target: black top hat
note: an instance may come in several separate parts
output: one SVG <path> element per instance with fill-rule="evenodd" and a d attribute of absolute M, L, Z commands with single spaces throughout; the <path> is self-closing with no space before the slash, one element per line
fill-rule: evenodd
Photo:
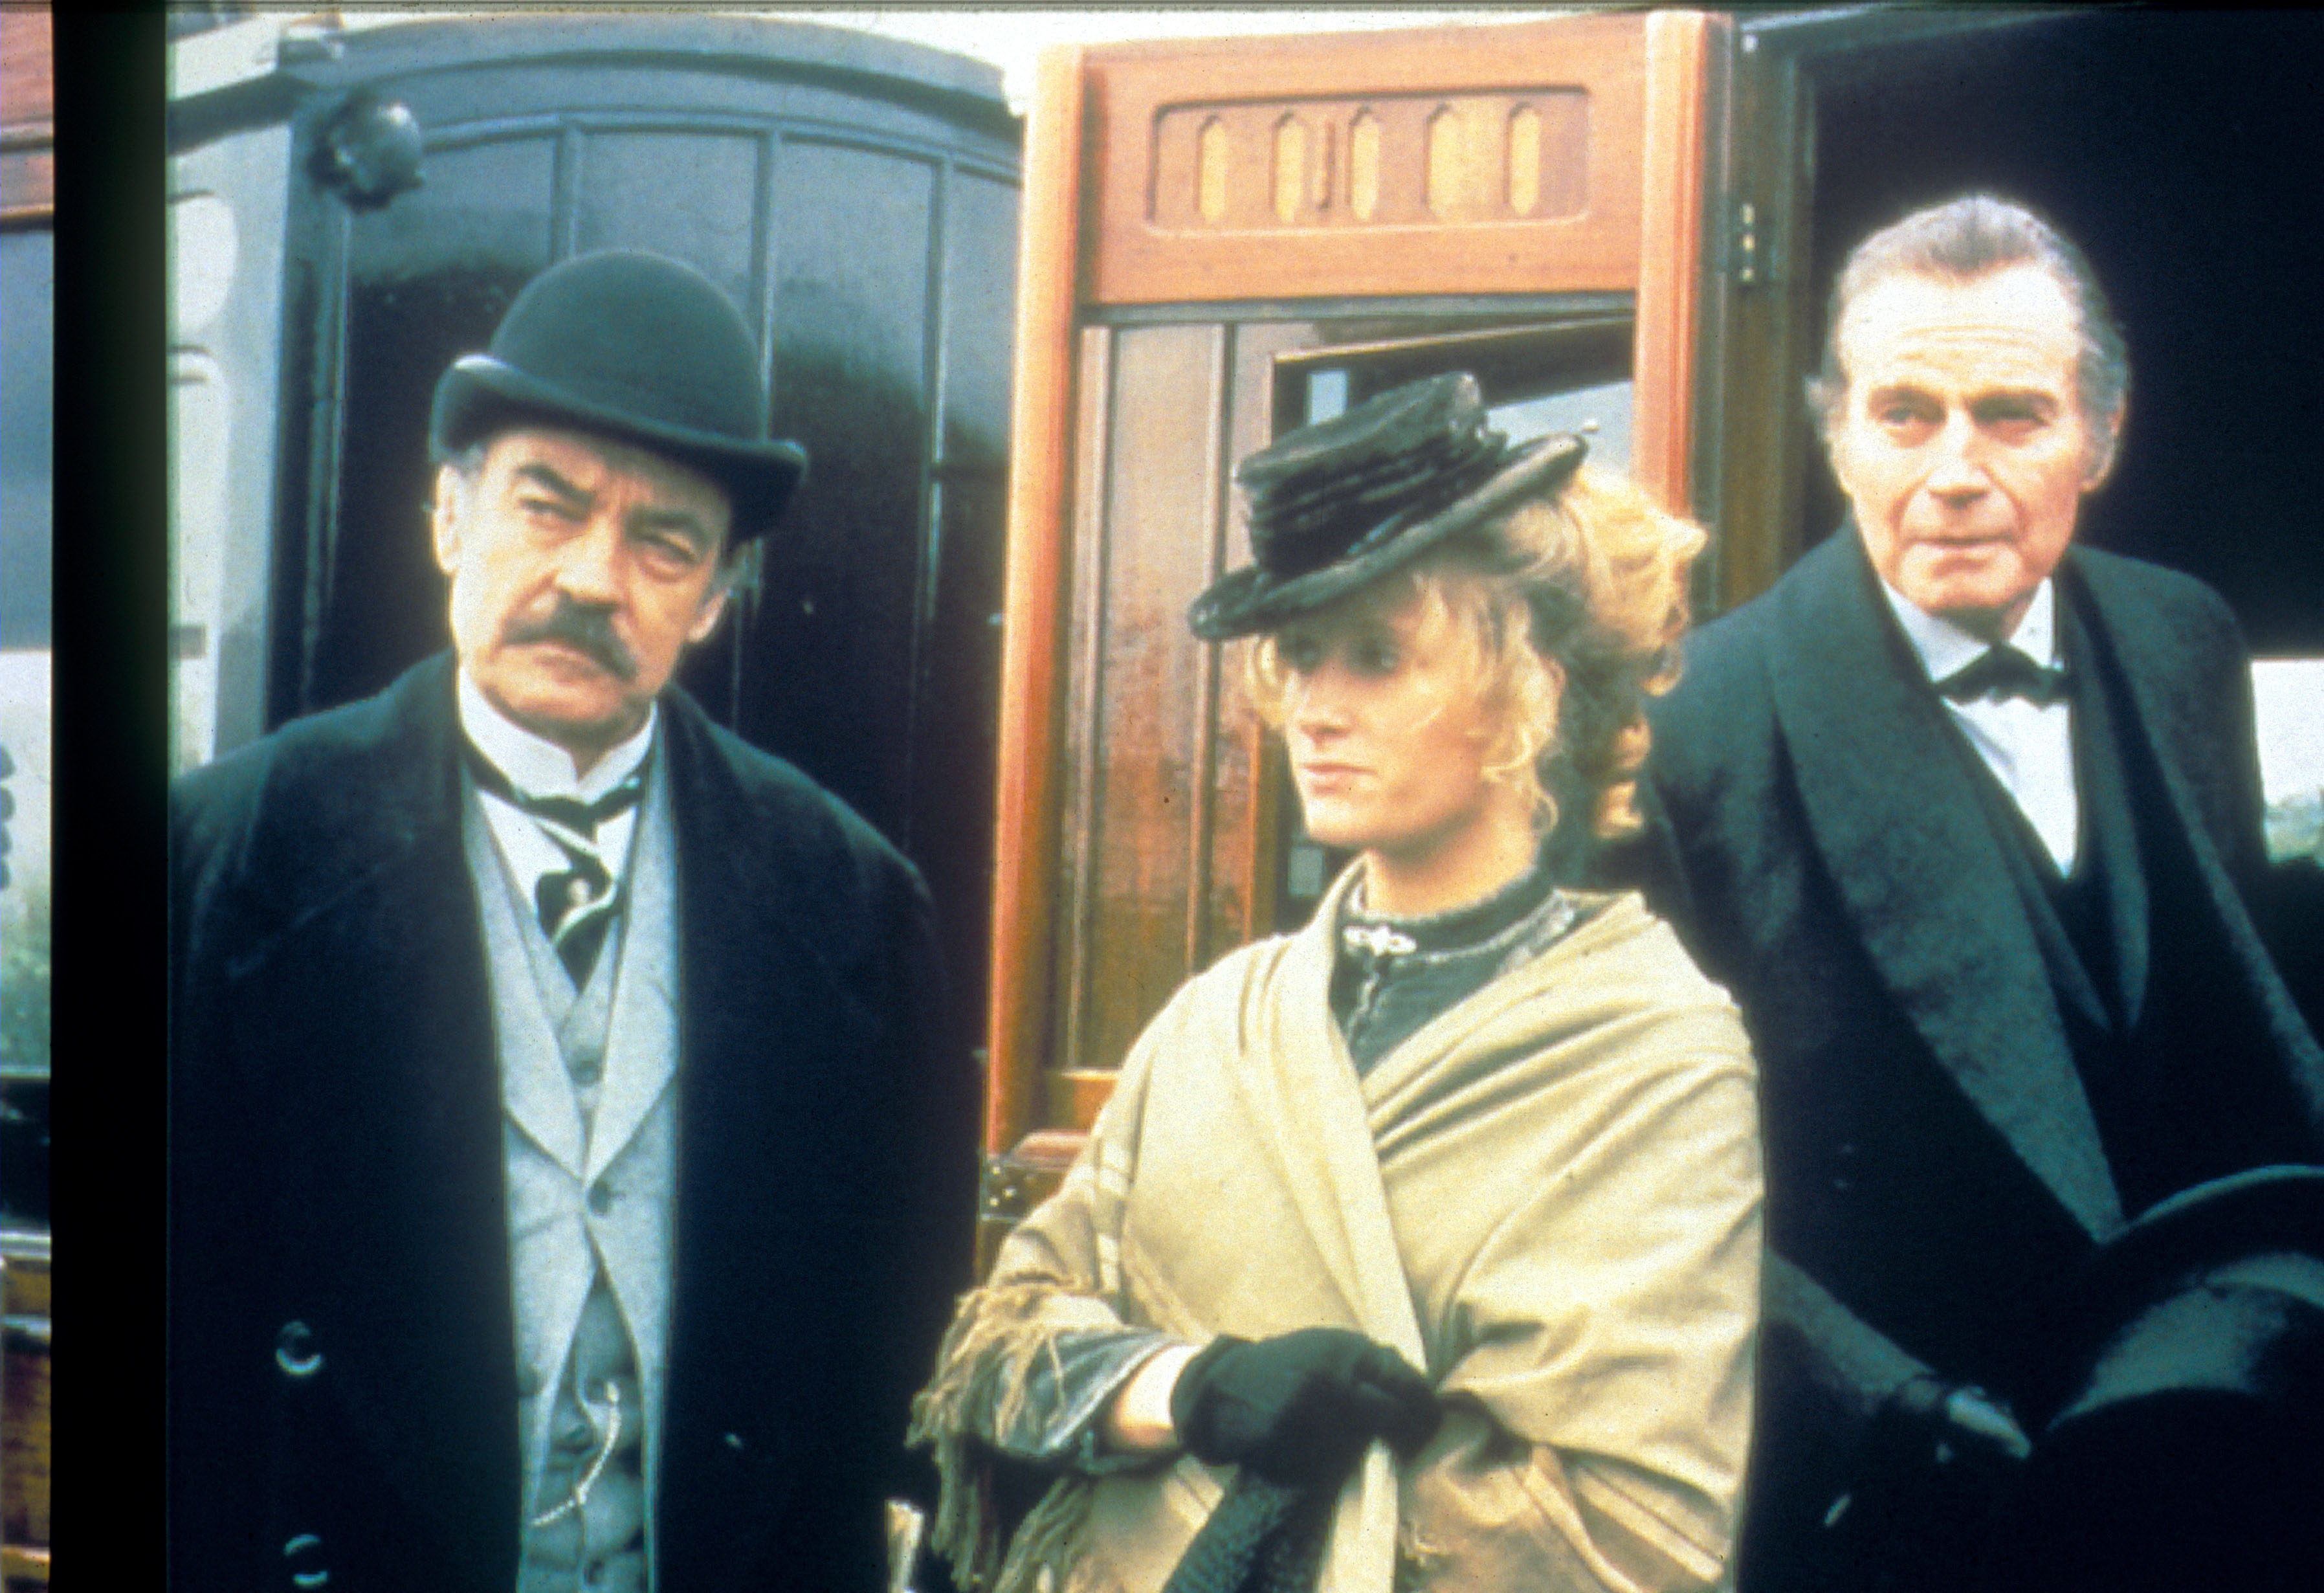
<path fill-rule="evenodd" d="M 447 369 L 435 390 L 430 445 L 440 461 L 493 431 L 528 421 L 567 424 L 637 443 L 700 470 L 726 488 L 733 501 L 733 542 L 752 538 L 769 529 L 806 470 L 807 451 L 795 441 L 768 439 L 769 403 L 755 339 L 733 302 L 699 271 L 674 260 L 644 252 L 608 251 L 570 258 L 534 277 L 511 305 L 485 353 L 465 356 Z"/>
<path fill-rule="evenodd" d="M 2260 1168 L 2200 1184 L 2155 1206 L 2099 1248 L 2085 1269 L 2070 1282 L 2046 1341 L 2051 1354 L 2030 1380 L 2019 1411 L 2052 1430 L 2103 1408 L 2173 1390 L 2196 1388 L 2273 1397 L 2284 1393 L 2273 1375 L 2289 1329 L 2324 1349 L 2324 1167 L 2287 1165 Z M 2199 1302 L 2207 1326 L 2200 1334 L 2181 1330 Z M 2324 1409 L 2324 1382 L 2296 1391 Z"/>
<path fill-rule="evenodd" d="M 2218 1179 L 2161 1203 L 2101 1247 L 2072 1283 L 2055 1328 L 2051 1361 L 2016 1403 L 2036 1441 L 2025 1471 L 1996 1522 L 1992 1588 L 2104 1588 L 2116 1593 L 2216 1586 L 2252 1590 L 2310 1588 L 2324 1545 L 2324 1513 L 2315 1509 L 2315 1484 L 2324 1470 L 2324 1167 L 2277 1165 Z"/>
<path fill-rule="evenodd" d="M 1188 622 L 1196 637 L 1214 641 L 1266 631 L 1336 600 L 1412 560 L 1453 534 L 1564 484 L 1587 451 L 1577 435 L 1554 434 L 1516 448 L 1489 426 L 1478 384 L 1468 373 L 1452 373 L 1388 389 L 1335 418 L 1296 430 L 1243 459 L 1234 474 L 1248 498 L 1254 564 L 1225 575 L 1202 594 L 1189 609 Z"/>

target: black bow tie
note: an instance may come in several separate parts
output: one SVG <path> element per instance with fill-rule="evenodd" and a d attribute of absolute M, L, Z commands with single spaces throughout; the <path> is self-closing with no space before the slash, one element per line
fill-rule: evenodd
<path fill-rule="evenodd" d="M 2069 679 L 2064 667 L 2042 665 L 2016 648 L 2006 644 L 1992 646 L 1969 664 L 1937 685 L 1939 692 L 1952 702 L 1966 703 L 1986 699 L 2004 699 L 2019 696 L 2044 708 L 2065 699 Z"/>

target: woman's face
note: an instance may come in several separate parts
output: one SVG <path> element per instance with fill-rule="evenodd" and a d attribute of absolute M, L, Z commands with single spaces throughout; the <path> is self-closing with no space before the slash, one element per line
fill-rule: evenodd
<path fill-rule="evenodd" d="M 1482 851 L 1506 852 L 1514 836 L 1530 852 L 1530 816 L 1509 786 L 1488 779 L 1485 764 L 1498 725 L 1479 690 L 1477 647 L 1440 601 L 1393 588 L 1386 595 L 1364 594 L 1285 625 L 1275 636 L 1285 680 L 1284 731 L 1308 833 L 1321 843 L 1361 851 L 1400 873 L 1452 866 Z"/>

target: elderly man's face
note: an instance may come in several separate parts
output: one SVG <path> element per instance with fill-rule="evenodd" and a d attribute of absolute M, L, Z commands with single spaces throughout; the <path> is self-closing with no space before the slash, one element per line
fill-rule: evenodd
<path fill-rule="evenodd" d="M 716 577 L 731 517 L 727 494 L 706 476 L 660 456 L 585 433 L 521 428 L 494 437 L 473 484 L 449 466 L 439 472 L 433 519 L 435 557 L 451 579 L 450 622 L 459 658 L 486 698 L 510 718 L 570 752 L 582 770 L 639 727 L 686 645 L 707 636 L 722 611 L 725 590 Z"/>
<path fill-rule="evenodd" d="M 2047 271 L 2021 264 L 1962 282 L 1914 273 L 1887 276 L 1857 294 L 1838 330 L 1846 394 L 1828 439 L 1834 470 L 1850 500 L 1869 558 L 1889 586 L 1920 608 L 1997 640 L 2010 634 L 2071 539 L 2081 496 L 2101 478 L 2103 449 L 2081 414 L 2077 391 L 2078 322 L 2069 293 Z"/>

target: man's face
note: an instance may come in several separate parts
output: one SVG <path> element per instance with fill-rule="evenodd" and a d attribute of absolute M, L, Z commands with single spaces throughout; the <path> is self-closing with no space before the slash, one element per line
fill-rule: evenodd
<path fill-rule="evenodd" d="M 2081 414 L 2077 384 L 2078 321 L 2069 293 L 2048 272 L 2031 264 L 2007 267 L 1964 282 L 1912 273 L 1888 276 L 1858 293 L 1840 322 L 1838 345 L 1848 387 L 1829 434 L 1830 456 L 1874 566 L 1892 588 L 1920 608 L 1997 640 L 2010 634 L 2071 539 L 2081 496 L 2098 484 L 2104 450 Z"/>
<path fill-rule="evenodd" d="M 570 752 L 582 770 L 639 727 L 687 644 L 706 637 L 722 612 L 725 590 L 716 576 L 731 518 L 727 494 L 706 476 L 659 455 L 587 434 L 546 428 L 503 431 L 491 441 L 473 485 L 449 466 L 439 471 L 433 519 L 435 557 L 451 579 L 450 624 L 460 660 L 484 695 L 508 717 Z"/>

